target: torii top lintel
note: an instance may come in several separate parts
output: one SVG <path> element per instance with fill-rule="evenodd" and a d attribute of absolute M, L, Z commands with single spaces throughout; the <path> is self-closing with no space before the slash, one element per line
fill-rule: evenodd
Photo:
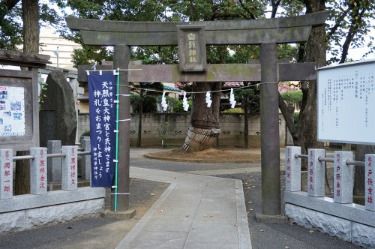
<path fill-rule="evenodd" d="M 312 26 L 323 25 L 330 12 L 325 11 L 301 16 L 271 19 L 247 20 L 215 21 L 183 23 L 169 22 L 136 22 L 114 21 L 106 21 L 68 17 L 67 20 L 68 26 L 73 30 L 80 30 L 85 44 L 92 45 L 108 45 L 106 46 L 121 45 L 137 46 L 148 45 L 178 45 L 177 25 L 200 25 L 205 27 L 204 34 L 206 44 L 218 45 L 243 44 L 280 43 L 287 43 L 307 41 Z"/>

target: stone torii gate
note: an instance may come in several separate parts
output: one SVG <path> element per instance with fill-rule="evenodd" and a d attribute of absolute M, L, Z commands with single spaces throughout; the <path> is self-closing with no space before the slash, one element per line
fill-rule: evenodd
<path fill-rule="evenodd" d="M 303 16 L 273 19 L 200 22 L 181 23 L 132 22 L 91 20 L 68 17 L 67 22 L 69 27 L 73 30 L 79 30 L 86 45 L 114 46 L 114 68 L 126 69 L 137 68 L 143 71 L 120 71 L 120 94 L 129 94 L 128 82 L 209 82 L 232 81 L 261 81 L 261 87 L 261 145 L 262 193 L 262 215 L 269 216 L 280 215 L 280 159 L 278 111 L 278 82 L 289 80 L 316 80 L 314 63 L 278 64 L 277 60 L 276 45 L 282 43 L 304 42 L 308 40 L 312 26 L 322 25 L 328 16 L 328 12 L 321 12 Z M 206 64 L 206 45 L 232 45 L 235 44 L 260 45 L 260 64 Z M 150 46 L 179 45 L 179 65 L 136 65 L 129 66 L 130 46 Z M 119 184 L 118 189 L 119 193 L 129 193 L 129 137 L 130 123 L 126 122 L 120 126 L 120 131 L 119 145 L 121 149 L 119 156 Z M 129 98 L 124 98 L 120 107 L 120 120 L 130 118 L 130 107 Z M 118 210 L 124 210 L 128 209 L 128 195 L 119 195 Z"/>

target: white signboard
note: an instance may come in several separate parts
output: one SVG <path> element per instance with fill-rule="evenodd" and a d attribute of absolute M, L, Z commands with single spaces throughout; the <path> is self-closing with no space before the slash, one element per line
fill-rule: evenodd
<path fill-rule="evenodd" d="M 375 144 L 375 61 L 343 64 L 336 66 L 325 67 L 318 70 L 318 140 L 323 141 L 360 144 Z"/>
<path fill-rule="evenodd" d="M 24 88 L 20 87 L 0 86 L 0 137 L 15 136 L 25 136 L 25 103 Z"/>

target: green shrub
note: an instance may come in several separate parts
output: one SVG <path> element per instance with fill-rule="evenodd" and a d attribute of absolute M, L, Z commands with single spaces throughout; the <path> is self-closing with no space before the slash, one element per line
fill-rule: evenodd
<path fill-rule="evenodd" d="M 281 94 L 281 95 L 284 100 L 285 101 L 289 103 L 296 104 L 300 104 L 302 100 L 303 95 L 302 91 L 290 91 L 292 92 L 288 92 Z"/>
<path fill-rule="evenodd" d="M 224 110 L 222 113 L 236 113 L 243 114 L 244 112 L 243 108 L 239 107 L 235 108 L 232 108 Z"/>

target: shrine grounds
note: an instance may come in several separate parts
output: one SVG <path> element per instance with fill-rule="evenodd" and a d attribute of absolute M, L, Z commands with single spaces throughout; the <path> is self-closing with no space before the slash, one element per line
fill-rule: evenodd
<path fill-rule="evenodd" d="M 311 229 L 306 229 L 290 223 L 286 224 L 269 224 L 255 221 L 255 213 L 261 211 L 261 178 L 259 162 L 245 163 L 205 163 L 169 161 L 145 158 L 144 154 L 160 151 L 160 149 L 131 149 L 131 167 L 164 170 L 184 173 L 215 176 L 242 180 L 243 184 L 252 248 L 257 249 L 274 249 L 278 248 L 305 249 L 338 249 L 361 248 L 349 243 Z M 0 249 L 48 249 L 52 248 L 61 249 L 74 249 L 78 248 L 101 249 L 115 248 L 117 245 L 160 196 L 169 184 L 138 179 L 132 179 L 131 186 L 131 204 L 137 211 L 137 216 L 129 220 L 121 220 L 108 217 L 94 217 L 76 220 L 68 223 L 47 226 L 29 231 L 8 234 L 0 236 Z M 283 175 L 281 177 L 283 189 Z"/>

